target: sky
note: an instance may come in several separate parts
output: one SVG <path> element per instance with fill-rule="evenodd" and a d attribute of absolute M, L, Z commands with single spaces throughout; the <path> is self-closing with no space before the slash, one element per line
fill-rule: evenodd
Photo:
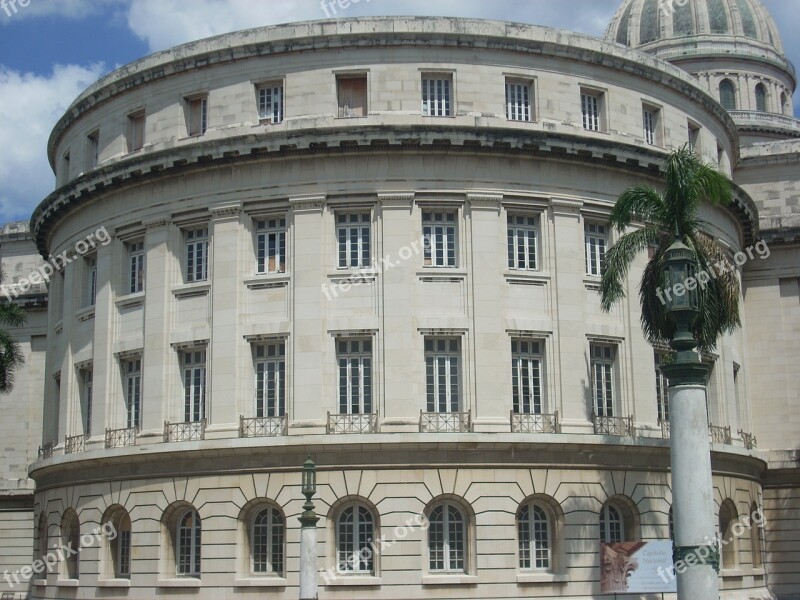
<path fill-rule="evenodd" d="M 0 222 L 29 219 L 34 208 L 53 190 L 56 182 L 46 156 L 47 142 L 52 127 L 79 93 L 101 76 L 126 63 L 174 45 L 235 30 L 294 21 L 369 15 L 432 15 L 488 18 L 531 23 L 601 36 L 622 0 L 352 0 L 350 8 L 324 11 L 319 0 L 0 0 Z M 762 0 L 780 27 L 788 58 L 800 68 L 800 23 L 800 0 Z M 800 102 L 796 102 L 795 114 L 800 117 Z"/>

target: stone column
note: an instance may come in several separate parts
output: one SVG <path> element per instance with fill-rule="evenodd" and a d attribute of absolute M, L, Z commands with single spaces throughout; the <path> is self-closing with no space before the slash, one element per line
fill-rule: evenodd
<path fill-rule="evenodd" d="M 316 518 L 310 524 L 305 522 L 301 516 L 300 568 L 299 579 L 299 600 L 317 600 L 318 596 L 317 575 L 317 543 Z"/>

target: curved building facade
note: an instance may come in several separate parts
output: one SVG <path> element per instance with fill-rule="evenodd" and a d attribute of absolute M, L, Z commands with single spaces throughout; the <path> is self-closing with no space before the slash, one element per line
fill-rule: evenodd
<path fill-rule="evenodd" d="M 31 584 L 31 598 L 217 598 L 238 595 L 297 598 L 301 464 L 310 453 L 318 464 L 320 598 L 426 598 L 600 597 L 600 542 L 670 540 L 669 411 L 660 353 L 645 342 L 639 324 L 636 275 L 630 279 L 628 299 L 609 313 L 601 312 L 597 285 L 603 254 L 619 235 L 607 225 L 617 195 L 634 184 L 656 184 L 668 150 L 688 143 L 732 177 L 741 155 L 738 124 L 701 82 L 674 65 L 629 48 L 572 33 L 519 24 L 444 18 L 369 18 L 276 26 L 212 38 L 155 54 L 113 72 L 82 93 L 55 127 L 48 148 L 59 186 L 32 215 L 32 233 L 42 255 L 66 253 L 72 260 L 53 277 L 50 289 L 43 456 L 33 467 L 37 556 L 57 542 L 96 540 Z M 708 396 L 717 505 L 722 533 L 763 505 L 767 457 L 755 449 L 746 324 L 704 359 L 713 364 Z M 771 598 L 761 528 L 752 528 L 724 550 L 722 570 L 723 598 Z M 703 209 L 709 231 L 735 255 L 759 242 L 759 207 L 739 186 L 730 207 Z M 113 539 L 94 533 L 110 521 L 118 535 Z M 351 558 L 375 538 L 380 547 Z"/>

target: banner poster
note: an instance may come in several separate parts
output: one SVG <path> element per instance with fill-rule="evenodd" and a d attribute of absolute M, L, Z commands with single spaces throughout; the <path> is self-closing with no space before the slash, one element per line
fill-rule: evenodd
<path fill-rule="evenodd" d="M 601 544 L 600 554 L 601 560 L 601 593 L 625 594 L 664 593 L 677 592 L 677 586 L 673 568 L 671 541 L 649 541 L 647 542 L 626 542 L 607 544 Z"/>

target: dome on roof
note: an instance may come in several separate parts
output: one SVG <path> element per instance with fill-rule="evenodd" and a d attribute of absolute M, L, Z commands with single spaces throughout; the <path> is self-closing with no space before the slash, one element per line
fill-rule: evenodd
<path fill-rule="evenodd" d="M 681 38 L 698 38 L 733 37 L 749 39 L 768 46 L 778 54 L 783 55 L 783 46 L 778 29 L 771 15 L 759 0 L 624 0 L 606 32 L 606 40 L 645 50 L 647 46 L 666 41 L 674 42 Z"/>

